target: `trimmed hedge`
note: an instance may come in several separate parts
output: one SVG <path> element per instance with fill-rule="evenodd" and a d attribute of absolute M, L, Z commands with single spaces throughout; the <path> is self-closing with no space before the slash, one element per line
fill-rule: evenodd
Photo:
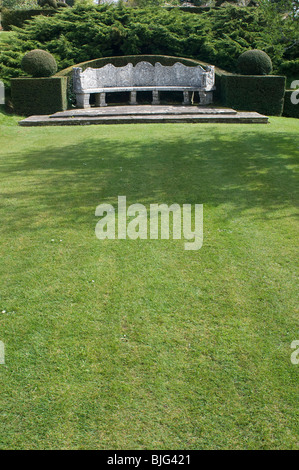
<path fill-rule="evenodd" d="M 11 80 L 11 93 L 14 112 L 18 114 L 27 116 L 36 114 L 41 115 L 52 114 L 59 111 L 63 111 L 67 109 L 67 77 L 51 77 L 49 78 L 16 78 Z"/>
<path fill-rule="evenodd" d="M 57 64 L 54 57 L 49 52 L 39 49 L 34 49 L 34 50 L 27 52 L 23 58 L 21 63 L 21 67 L 24 72 L 31 76 L 36 78 L 39 77 L 49 77 L 53 75 L 57 72 Z"/>
<path fill-rule="evenodd" d="M 294 105 L 291 101 L 291 94 L 296 90 L 288 90 L 285 92 L 284 105 L 283 112 L 283 116 L 288 117 L 298 118 L 299 120 L 299 103 Z M 296 94 L 297 98 L 299 97 L 298 93 L 297 95 Z"/>
<path fill-rule="evenodd" d="M 221 100 L 223 105 L 234 108 L 241 111 L 254 111 L 263 114 L 281 116 L 283 109 L 286 77 L 282 76 L 259 76 L 237 75 L 223 75 L 221 78 Z"/>
<path fill-rule="evenodd" d="M 39 9 L 33 10 L 35 9 L 29 10 L 13 10 L 3 9 L 1 15 L 1 23 L 3 30 L 8 31 L 12 29 L 12 26 L 23 27 L 26 20 L 30 20 L 34 17 L 40 15 L 48 17 L 52 16 L 57 13 L 58 10 L 53 10 L 55 9 L 49 10 Z"/>
<path fill-rule="evenodd" d="M 272 62 L 270 57 L 263 50 L 256 49 L 246 51 L 239 56 L 237 63 L 239 73 L 246 75 L 269 75 L 272 71 Z"/>

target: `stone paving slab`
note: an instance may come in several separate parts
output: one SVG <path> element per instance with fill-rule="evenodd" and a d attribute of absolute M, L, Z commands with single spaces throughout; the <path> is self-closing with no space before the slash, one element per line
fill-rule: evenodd
<path fill-rule="evenodd" d="M 129 106 L 126 105 L 122 106 L 93 107 L 86 109 L 74 109 L 56 113 L 51 115 L 50 118 L 54 119 L 68 117 L 88 117 L 128 115 L 184 115 L 188 114 L 209 115 L 211 114 L 216 115 L 237 114 L 237 112 L 230 108 L 203 107 L 199 106 L 166 105 L 131 105 Z"/>
<path fill-rule="evenodd" d="M 240 112 L 233 114 L 193 114 L 151 114 L 147 115 L 139 114 L 132 115 L 120 114 L 116 115 L 80 116 L 63 116 L 54 118 L 50 116 L 31 116 L 19 122 L 20 126 L 43 126 L 80 125 L 105 124 L 152 123 L 249 123 L 264 124 L 268 123 L 268 117 L 255 112 Z"/>

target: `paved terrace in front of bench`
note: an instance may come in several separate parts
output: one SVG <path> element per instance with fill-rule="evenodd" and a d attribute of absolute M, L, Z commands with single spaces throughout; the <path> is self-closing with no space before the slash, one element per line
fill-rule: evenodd
<path fill-rule="evenodd" d="M 20 126 L 50 126 L 73 125 L 108 124 L 149 123 L 254 123 L 263 124 L 268 123 L 268 117 L 255 112 L 238 112 L 232 109 L 211 107 L 171 105 L 130 105 L 126 106 L 110 106 L 103 108 L 75 109 L 56 113 L 51 115 L 31 116 L 19 122 Z"/>

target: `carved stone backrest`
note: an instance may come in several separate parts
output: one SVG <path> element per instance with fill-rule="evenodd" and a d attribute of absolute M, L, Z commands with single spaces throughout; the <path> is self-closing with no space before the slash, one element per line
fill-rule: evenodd
<path fill-rule="evenodd" d="M 148 62 L 142 61 L 138 63 L 137 63 L 135 67 L 134 68 L 133 81 L 132 86 L 154 86 L 156 85 L 155 76 L 155 66 Z"/>
<path fill-rule="evenodd" d="M 201 66 L 189 67 L 178 62 L 171 66 L 164 66 L 159 63 L 155 63 L 156 82 L 162 86 L 202 86 L 203 77 L 206 72 Z"/>
<path fill-rule="evenodd" d="M 98 69 L 88 68 L 84 71 L 80 68 L 73 68 L 73 75 L 74 91 L 77 93 L 83 92 L 88 89 L 112 87 L 149 86 L 149 87 L 162 86 L 186 86 L 204 88 L 209 91 L 214 87 L 214 66 L 208 66 L 206 71 L 200 65 L 193 67 L 186 66 L 178 62 L 171 66 L 163 66 L 158 62 L 153 65 L 145 61 L 141 61 L 134 66 L 130 63 L 122 67 L 116 67 L 112 64 L 108 64 Z"/>

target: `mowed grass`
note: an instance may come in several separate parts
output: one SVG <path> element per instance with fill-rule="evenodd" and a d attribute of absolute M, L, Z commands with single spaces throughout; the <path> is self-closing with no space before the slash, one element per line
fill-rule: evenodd
<path fill-rule="evenodd" d="M 299 339 L 296 287 L 297 224 L 296 219 L 299 121 L 273 117 L 269 125 L 195 125 L 182 124 L 31 128 L 16 127 L 16 118 L 2 116 L 0 131 L 1 213 L 1 287 L 0 312 L 0 339 L 5 343 L 6 363 L 0 366 L 1 384 L 1 449 L 298 449 L 298 366 L 291 363 L 291 341 Z M 104 201 L 117 206 L 117 195 L 126 195 L 128 204 L 175 203 L 204 204 L 204 243 L 200 251 L 184 251 L 184 240 L 98 240 L 95 235 L 95 208 Z"/>

